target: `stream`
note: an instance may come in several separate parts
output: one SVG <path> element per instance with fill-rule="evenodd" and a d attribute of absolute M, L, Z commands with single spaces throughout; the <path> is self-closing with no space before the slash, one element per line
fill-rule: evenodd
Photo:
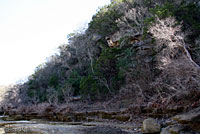
<path fill-rule="evenodd" d="M 6 117 L 4 116 L 0 116 L 0 134 L 133 134 L 140 133 L 139 129 L 135 126 L 132 124 L 115 123 L 101 122 L 54 122 L 42 119 L 33 119 L 29 121 L 24 120 L 22 121 L 5 121 L 2 119 Z"/>

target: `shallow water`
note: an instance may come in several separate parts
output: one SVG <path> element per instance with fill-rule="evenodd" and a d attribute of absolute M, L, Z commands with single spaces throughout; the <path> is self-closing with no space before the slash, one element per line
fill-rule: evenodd
<path fill-rule="evenodd" d="M 6 121 L 0 120 L 0 134 L 108 134 L 106 133 L 113 134 L 132 134 L 137 132 L 131 130 L 132 125 L 129 126 L 124 124 L 105 123 L 103 122 L 54 122 L 43 120 L 38 119 L 34 119 L 30 121 Z"/>

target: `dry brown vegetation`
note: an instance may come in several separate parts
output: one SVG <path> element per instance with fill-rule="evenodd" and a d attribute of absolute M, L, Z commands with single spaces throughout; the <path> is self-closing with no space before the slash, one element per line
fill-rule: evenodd
<path fill-rule="evenodd" d="M 38 67 L 33 75 L 29 77 L 28 81 L 22 84 L 14 86 L 5 97 L 4 104 L 4 108 L 7 113 L 25 113 L 37 112 L 42 114 L 50 112 L 61 113 L 79 111 L 93 111 L 97 110 L 116 111 L 124 111 L 123 114 L 136 115 L 144 113 L 153 116 L 168 116 L 200 106 L 200 67 L 198 54 L 200 45 L 198 30 L 200 18 L 196 17 L 200 12 L 196 12 L 190 15 L 190 10 L 199 11 L 196 0 L 185 3 L 178 1 L 173 1 L 169 5 L 170 0 L 165 3 L 163 1 L 149 2 L 142 0 L 133 2 L 129 0 L 124 2 L 115 2 L 110 5 L 103 7 L 93 18 L 88 28 L 85 32 L 73 34 L 69 36 L 69 44 L 60 46 L 60 54 L 51 57 L 48 62 Z M 108 36 L 114 42 L 115 40 L 118 47 L 111 48 L 106 40 Z M 133 37 L 140 35 L 138 40 L 133 42 Z M 173 6 L 177 8 L 175 11 Z M 182 15 L 181 11 L 185 12 Z M 191 22 L 187 20 L 190 18 Z"/>

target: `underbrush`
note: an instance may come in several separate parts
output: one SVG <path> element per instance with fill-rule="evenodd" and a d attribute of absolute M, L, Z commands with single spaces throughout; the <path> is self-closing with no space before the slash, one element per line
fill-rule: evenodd
<path fill-rule="evenodd" d="M 170 105 L 168 106 L 185 105 L 181 103 L 184 99 L 188 100 L 187 105 L 194 103 L 194 106 L 199 106 L 199 98 L 194 94 L 199 94 L 200 84 L 199 65 L 200 61 L 199 54 L 199 45 L 198 40 L 200 32 L 200 9 L 196 3 L 182 3 L 178 4 L 160 1 L 163 4 L 152 4 L 152 1 L 135 1 L 139 3 L 146 2 L 146 5 L 134 3 L 130 0 L 114 0 L 111 4 L 101 8 L 93 17 L 87 30 L 81 33 L 75 33 L 68 35 L 69 43 L 59 47 L 60 53 L 49 58 L 47 62 L 37 67 L 33 75 L 30 76 L 27 81 L 12 88 L 5 98 L 5 104 L 18 105 L 38 105 L 43 103 L 56 104 L 68 104 L 72 98 L 78 97 L 80 103 L 85 102 L 93 103 L 96 102 L 111 102 L 115 104 L 114 100 L 118 103 L 120 96 L 124 101 L 127 98 L 132 98 L 132 101 L 127 103 L 125 101 L 122 107 L 127 107 L 130 105 L 143 105 L 148 102 L 156 107 Z M 109 48 L 105 37 L 111 35 L 122 30 L 122 36 L 118 41 L 119 47 Z M 135 31 L 140 32 L 144 38 L 131 44 L 131 40 L 136 33 Z M 140 14 L 135 21 L 127 18 L 136 13 Z M 143 30 L 138 30 L 134 24 L 140 22 L 145 24 L 141 24 Z M 142 9 L 150 11 L 151 17 L 146 17 Z M 127 6 L 127 11 L 122 11 L 123 4 Z M 120 18 L 122 21 L 123 24 L 119 25 Z M 194 95 L 194 100 L 189 97 Z M 93 40 L 94 34 L 97 39 Z M 128 25 L 126 28 L 120 26 Z M 140 5 L 140 9 L 135 7 Z M 125 16 L 125 12 L 130 15 Z"/>

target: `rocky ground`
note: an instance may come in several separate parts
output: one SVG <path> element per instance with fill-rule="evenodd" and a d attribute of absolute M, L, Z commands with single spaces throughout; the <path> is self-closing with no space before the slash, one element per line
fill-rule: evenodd
<path fill-rule="evenodd" d="M 173 134 L 200 134 L 200 107 L 194 108 L 185 112 L 178 112 L 177 108 L 169 110 L 168 117 L 165 110 L 159 113 L 159 110 L 153 114 L 153 112 L 147 113 L 152 110 L 147 107 L 141 107 L 137 109 L 135 106 L 135 111 L 138 111 L 140 108 L 140 112 L 131 113 L 131 109 L 122 109 L 118 111 L 111 111 L 111 109 L 106 110 L 97 105 L 96 107 L 87 105 L 82 105 L 82 109 L 76 110 L 66 106 L 59 106 L 60 110 L 56 105 L 48 105 L 43 112 L 36 112 L 38 108 L 40 111 L 42 106 L 28 109 L 29 111 L 25 108 L 21 108 L 21 111 L 13 110 L 7 111 L 10 116 L 4 116 L 0 118 L 3 120 L 0 124 L 8 132 L 15 130 L 20 130 L 20 128 L 25 128 L 33 133 L 56 133 L 56 132 L 60 133 L 73 134 L 77 133 L 84 134 L 121 134 L 144 133 L 150 133 Z M 28 120 L 28 122 L 17 122 L 21 120 Z M 174 114 L 174 110 L 175 111 L 180 114 Z M 26 109 L 28 111 L 22 111 Z M 162 112 L 162 117 L 160 116 Z M 81 106 L 77 104 L 77 106 Z M 166 116 L 163 115 L 166 114 Z"/>
<path fill-rule="evenodd" d="M 96 122 L 53 122 L 45 120 L 39 119 L 33 119 L 29 121 L 5 121 L 1 120 L 0 122 L 1 130 L 2 130 L 1 133 L 25 133 L 30 134 L 28 133 L 43 134 L 132 134 L 138 132 L 139 129 L 134 129 L 134 125 L 132 124 L 127 125 L 127 124 L 108 123 Z M 2 117 L 2 119 L 5 119 L 9 117 L 7 117 Z"/>
<path fill-rule="evenodd" d="M 103 119 L 106 114 L 101 113 L 101 117 L 97 117 L 98 113 L 93 113 L 96 118 L 90 121 L 80 121 L 76 120 L 76 121 L 67 120 L 56 122 L 58 121 L 52 121 L 46 118 L 41 119 L 37 116 L 30 115 L 28 116 L 19 115 L 11 116 L 2 116 L 0 122 L 2 133 L 23 133 L 21 132 L 40 134 L 61 134 L 59 133 L 68 134 L 78 134 L 76 133 L 83 134 L 137 134 L 146 133 L 177 134 L 200 134 L 200 107 L 190 111 L 186 113 L 177 115 L 170 118 L 149 118 L 143 119 L 138 117 L 139 121 L 135 120 L 131 122 L 127 121 L 117 121 L 107 120 Z M 62 119 L 70 119 L 71 115 L 62 116 Z M 73 116 L 74 119 L 78 114 Z M 29 120 L 24 122 L 24 119 Z M 21 119 L 23 121 L 17 121 Z"/>
<path fill-rule="evenodd" d="M 154 101 L 141 103 L 138 99 L 136 102 L 132 96 L 117 96 L 109 101 L 88 103 L 80 101 L 78 98 L 72 98 L 70 103 L 60 105 L 56 104 L 41 103 L 41 104 L 29 106 L 23 105 L 16 107 L 11 107 L 7 105 L 3 107 L 7 109 L 2 109 L 5 116 L 1 117 L 0 125 L 1 127 L 2 133 L 11 133 L 13 130 L 19 133 L 25 130 L 21 130 L 22 128 L 33 133 L 40 133 L 44 134 L 49 133 L 60 133 L 73 134 L 77 133 L 84 134 L 116 134 L 149 133 L 174 134 L 200 134 L 200 101 L 199 99 L 200 93 L 195 91 L 185 95 L 172 98 L 168 99 L 162 98 L 158 98 Z"/>
<path fill-rule="evenodd" d="M 200 134 L 200 117 L 199 94 L 198 92 L 190 92 L 192 93 L 167 100 L 163 99 L 157 99 L 156 101 L 148 102 L 138 105 L 135 104 L 133 98 L 119 96 L 120 98 L 115 97 L 111 100 L 103 102 L 84 103 L 76 98 L 69 103 L 60 105 L 56 104 L 52 104 L 44 103 L 36 105 L 28 106 L 10 107 L 7 105 L 6 109 L 3 109 L 6 116 L 1 117 L 0 126 L 2 126 L 2 131 L 10 132 L 14 130 L 21 131 L 20 127 L 21 128 L 25 128 L 33 133 L 60 133 L 73 134 L 77 133 L 84 134 L 116 134 L 149 133 L 176 134 Z M 27 122 L 18 122 L 25 120 Z M 181 98 L 184 97 L 185 99 Z"/>

